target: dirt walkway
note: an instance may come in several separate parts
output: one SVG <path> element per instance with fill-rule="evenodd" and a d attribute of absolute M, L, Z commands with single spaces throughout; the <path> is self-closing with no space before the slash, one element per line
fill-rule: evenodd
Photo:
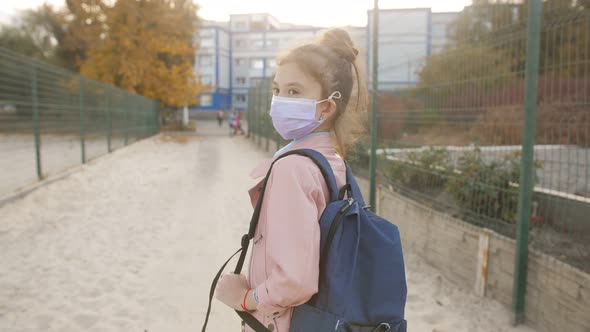
<path fill-rule="evenodd" d="M 251 208 L 246 191 L 254 182 L 247 175 L 258 161 L 269 156 L 242 137 L 228 138 L 225 126 L 220 129 L 210 123 L 200 125 L 203 136 L 186 139 L 164 139 L 160 136 L 140 142 L 83 166 L 82 170 L 65 179 L 41 188 L 23 199 L 0 208 L 0 331 L 86 332 L 113 331 L 186 332 L 199 330 L 203 319 L 210 281 L 222 261 L 237 248 L 241 234 L 247 230 Z M 457 289 L 414 255 L 407 253 L 409 289 L 408 316 L 411 331 L 533 331 L 525 328 L 513 329 L 509 327 L 509 312 L 496 303 L 475 298 Z M 239 331 L 237 315 L 216 302 L 209 331 Z"/>

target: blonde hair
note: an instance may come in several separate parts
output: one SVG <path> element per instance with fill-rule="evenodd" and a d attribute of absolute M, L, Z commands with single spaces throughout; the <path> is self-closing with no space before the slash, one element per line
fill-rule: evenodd
<path fill-rule="evenodd" d="M 334 130 L 337 151 L 343 158 L 364 132 L 366 127 L 367 93 L 364 71 L 362 72 L 358 57 L 358 52 L 348 32 L 339 28 L 326 30 L 317 41 L 300 46 L 290 50 L 285 54 L 277 59 L 278 66 L 288 63 L 295 63 L 307 74 L 319 82 L 322 87 L 322 96 L 326 96 L 335 91 L 339 91 L 343 96 L 339 99 L 334 99 L 337 107 L 336 113 L 330 120 Z M 351 97 L 355 97 L 355 101 L 349 104 Z"/>

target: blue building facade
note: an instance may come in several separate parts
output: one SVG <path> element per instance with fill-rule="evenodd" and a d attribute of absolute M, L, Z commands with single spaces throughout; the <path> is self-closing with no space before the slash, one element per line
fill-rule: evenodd
<path fill-rule="evenodd" d="M 231 34 L 227 28 L 217 24 L 205 23 L 201 28 L 195 41 L 199 46 L 195 61 L 195 75 L 204 88 L 198 97 L 198 106 L 191 108 L 191 111 L 209 111 L 226 110 L 231 109 L 231 97 L 232 89 L 230 77 L 231 71 Z"/>
<path fill-rule="evenodd" d="M 280 52 L 305 42 L 313 41 L 324 29 L 322 28 L 281 23 L 272 16 L 264 14 L 231 14 L 229 22 L 205 22 L 195 40 L 199 47 L 195 63 L 195 72 L 200 81 L 206 88 L 199 96 L 199 105 L 191 111 L 247 110 L 248 98 L 248 90 L 266 78 L 271 77 L 276 66 L 275 59 Z M 416 72 L 419 68 L 421 59 L 444 47 L 447 42 L 447 28 L 458 13 L 433 13 L 428 7 L 414 9 L 380 9 L 379 62 L 380 79 L 379 88 L 386 90 L 402 88 L 415 85 L 417 80 Z M 359 49 L 359 58 L 370 68 L 370 49 L 372 18 L 372 12 L 368 10 L 368 23 L 366 27 L 348 27 L 347 29 Z"/>

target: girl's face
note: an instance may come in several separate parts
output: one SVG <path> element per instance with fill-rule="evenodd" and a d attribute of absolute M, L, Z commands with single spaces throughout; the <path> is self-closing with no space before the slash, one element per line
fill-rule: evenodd
<path fill-rule="evenodd" d="M 327 98 L 327 96 L 322 96 L 322 88 L 319 82 L 304 73 L 296 63 L 287 63 L 277 67 L 274 78 L 272 91 L 275 96 L 294 98 L 301 98 L 319 100 Z M 336 110 L 336 103 L 332 100 L 328 100 L 316 105 L 316 119 L 318 120 L 322 117 L 327 120 Z M 327 122 L 314 131 L 320 131 L 324 130 Z"/>

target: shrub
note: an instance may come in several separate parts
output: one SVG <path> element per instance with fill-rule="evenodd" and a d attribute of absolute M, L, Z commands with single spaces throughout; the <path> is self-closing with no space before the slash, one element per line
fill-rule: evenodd
<path fill-rule="evenodd" d="M 519 183 L 520 175 L 520 152 L 516 152 L 506 155 L 499 159 L 494 159 L 486 161 L 480 149 L 476 148 L 463 154 L 458 160 L 455 173 L 448 182 L 447 190 L 454 198 L 457 204 L 465 210 L 476 214 L 511 223 L 516 223 L 518 202 L 518 188 L 515 184 Z M 535 163 L 535 182 L 537 178 L 536 171 L 542 165 Z"/>
<path fill-rule="evenodd" d="M 419 152 L 411 152 L 407 154 L 407 158 L 399 159 L 392 162 L 390 178 L 394 183 L 407 187 L 410 189 L 419 191 L 434 190 L 444 188 L 450 171 L 450 156 L 447 149 L 431 147 L 427 149 Z"/>

